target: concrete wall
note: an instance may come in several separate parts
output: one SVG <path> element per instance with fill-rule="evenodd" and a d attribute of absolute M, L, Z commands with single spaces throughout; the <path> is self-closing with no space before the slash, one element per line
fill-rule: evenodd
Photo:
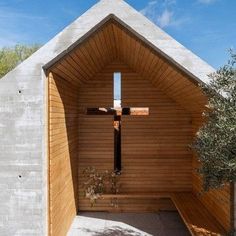
<path fill-rule="evenodd" d="M 44 221 L 46 218 L 46 187 L 44 175 L 45 155 L 43 146 L 44 138 L 44 80 L 40 64 L 37 67 L 24 70 L 23 72 L 18 74 L 10 73 L 12 75 L 0 80 L 0 174 L 0 236 L 19 235 L 46 235 L 46 225 Z"/>

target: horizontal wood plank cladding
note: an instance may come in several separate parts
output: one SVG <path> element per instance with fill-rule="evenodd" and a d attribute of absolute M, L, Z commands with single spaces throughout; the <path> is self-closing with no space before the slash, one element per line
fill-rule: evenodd
<path fill-rule="evenodd" d="M 65 236 L 77 212 L 77 197 L 78 193 L 77 188 L 78 177 L 77 168 L 78 140 L 78 93 L 74 86 L 62 78 L 54 74 L 50 74 L 49 77 L 49 192 L 49 211 L 50 235 L 55 236 Z"/>
<path fill-rule="evenodd" d="M 106 201 L 97 202 L 96 207 L 91 208 L 91 205 L 88 200 L 84 198 L 84 195 L 82 190 L 84 179 L 82 175 L 84 169 L 90 166 L 95 167 L 98 171 L 113 170 L 114 143 L 113 136 L 113 116 L 86 115 L 87 108 L 109 107 L 113 107 L 113 76 L 109 73 L 99 73 L 80 88 L 79 93 L 79 143 L 78 162 L 79 160 L 78 171 L 79 175 L 78 179 L 80 188 L 79 189 L 79 211 L 93 210 L 103 210 L 110 209 L 110 204 Z"/>
<path fill-rule="evenodd" d="M 213 191 L 203 196 L 199 197 L 201 190 L 201 179 L 194 171 L 197 162 L 191 160 L 192 155 L 187 147 L 202 121 L 201 114 L 207 101 L 197 83 L 192 78 L 179 68 L 174 65 L 149 45 L 113 19 L 99 28 L 88 38 L 67 54 L 50 68 L 55 77 L 49 77 L 49 142 L 50 216 L 51 232 L 55 235 L 64 235 L 76 211 L 76 205 L 77 193 L 79 193 L 80 210 L 97 210 L 112 209 L 107 202 L 101 201 L 95 208 L 91 208 L 88 201 L 82 197 L 82 191 L 76 191 L 78 179 L 80 186 L 83 182 L 81 175 L 83 169 L 88 166 L 94 166 L 99 170 L 113 169 L 113 117 L 86 116 L 85 112 L 87 107 L 109 107 L 113 106 L 112 79 L 113 72 L 121 71 L 123 80 L 122 89 L 123 106 L 150 107 L 150 113 L 149 117 L 125 117 L 122 121 L 122 137 L 123 173 L 121 179 L 123 191 L 130 192 L 153 193 L 163 191 L 188 191 L 192 189 L 202 202 L 227 229 L 230 223 L 229 197 L 229 187 L 219 191 Z M 127 200 L 122 203 L 120 209 L 124 211 L 138 211 L 161 208 L 162 204 L 158 202 L 153 203 Z M 114 63 L 119 60 L 125 63 Z M 170 205 L 168 201 L 164 205 Z"/>
<path fill-rule="evenodd" d="M 112 88 L 113 72 L 122 72 L 122 99 L 124 107 L 150 107 L 150 116 L 122 117 L 122 174 L 120 179 L 121 185 L 121 192 L 132 193 L 154 193 L 162 191 L 170 192 L 191 191 L 192 187 L 191 179 L 192 171 L 192 155 L 188 148 L 188 144 L 191 143 L 192 136 L 191 117 L 189 113 L 151 84 L 148 80 L 144 79 L 134 72 L 125 64 L 118 62 L 113 62 L 102 71 L 80 88 L 79 95 L 79 183 L 83 184 L 82 170 L 88 166 L 94 166 L 100 170 L 113 169 L 113 117 L 87 116 L 85 113 L 87 107 L 109 107 L 113 106 L 112 101 L 113 97 Z M 98 210 L 135 212 L 150 211 L 156 211 L 160 209 L 174 209 L 173 205 L 169 200 L 161 199 L 119 199 L 119 205 L 118 209 L 111 208 L 109 199 L 100 200 L 92 209 L 88 200 L 84 198 L 80 188 L 79 193 L 79 209 L 83 211 L 89 210 L 94 211 Z"/>
<path fill-rule="evenodd" d="M 208 235 L 215 236 L 222 236 L 227 234 L 226 230 L 220 225 L 211 213 L 204 206 L 192 193 L 175 193 L 174 195 L 173 193 L 171 198 L 175 205 L 184 222 L 192 236 L 210 236 Z"/>
<path fill-rule="evenodd" d="M 149 107 L 150 116 L 126 116 L 122 118 L 122 158 L 123 170 L 121 178 L 121 184 L 124 192 L 131 192 L 154 193 L 160 191 L 165 192 L 191 191 L 191 171 L 192 155 L 188 147 L 191 142 L 191 115 L 180 106 L 147 80 L 138 74 L 131 71 L 122 72 L 121 68 L 122 76 L 122 107 Z"/>
<path fill-rule="evenodd" d="M 92 207 L 91 208 L 90 204 L 88 200 L 81 200 L 80 203 L 80 211 L 99 211 L 120 212 L 151 212 L 156 212 L 160 210 L 167 210 L 172 211 L 176 210 L 174 205 L 170 199 L 169 198 L 157 199 L 148 199 L 150 198 L 142 199 L 138 199 L 132 198 L 134 199 L 118 199 L 117 202 L 118 203 L 117 207 L 111 207 L 111 200 L 109 199 L 99 199 L 96 204 Z"/>
<path fill-rule="evenodd" d="M 204 192 L 203 189 L 202 184 L 203 184 L 201 176 L 197 173 L 196 169 L 199 168 L 200 164 L 196 156 L 193 159 L 193 191 L 194 193 L 203 204 L 214 216 L 227 231 L 231 230 L 231 200 L 232 202 L 231 195 L 230 186 L 226 186 L 220 189 L 216 190 L 211 190 L 208 192 Z"/>

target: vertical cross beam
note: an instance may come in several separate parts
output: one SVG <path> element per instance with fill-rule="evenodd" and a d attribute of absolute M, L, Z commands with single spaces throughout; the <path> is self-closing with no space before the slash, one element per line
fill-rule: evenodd
<path fill-rule="evenodd" d="M 121 116 L 117 115 L 115 115 L 114 118 L 114 170 L 116 174 L 119 174 L 121 171 Z"/>
<path fill-rule="evenodd" d="M 122 169 L 122 162 L 121 155 L 122 151 L 121 142 L 121 128 L 122 116 L 145 116 L 149 115 L 149 108 L 88 108 L 87 111 L 87 115 L 113 115 L 114 136 L 114 170 L 116 174 L 120 174 Z"/>

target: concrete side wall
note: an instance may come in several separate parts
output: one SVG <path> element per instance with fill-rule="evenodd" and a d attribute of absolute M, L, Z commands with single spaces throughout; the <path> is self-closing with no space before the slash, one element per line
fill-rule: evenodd
<path fill-rule="evenodd" d="M 46 200 L 45 187 L 46 187 L 43 168 L 45 165 L 45 157 L 43 148 L 44 136 L 44 79 L 39 65 L 18 74 L 10 73 L 7 78 L 0 79 L 0 174 L 0 236 L 27 235 L 46 235 L 46 224 L 44 223 L 46 218 Z"/>

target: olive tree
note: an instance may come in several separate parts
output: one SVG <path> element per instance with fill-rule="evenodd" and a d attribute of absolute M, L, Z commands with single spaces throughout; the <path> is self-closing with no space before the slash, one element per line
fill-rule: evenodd
<path fill-rule="evenodd" d="M 208 104 L 203 115 L 205 116 L 207 121 L 197 134 L 193 147 L 197 153 L 200 161 L 201 161 L 201 166 L 199 169 L 200 174 L 202 174 L 204 183 L 204 189 L 207 190 L 210 188 L 218 188 L 227 183 L 232 183 L 236 181 L 236 54 L 231 51 L 231 58 L 228 63 L 210 76 L 210 83 L 206 85 L 203 85 L 203 90 L 208 98 Z"/>

